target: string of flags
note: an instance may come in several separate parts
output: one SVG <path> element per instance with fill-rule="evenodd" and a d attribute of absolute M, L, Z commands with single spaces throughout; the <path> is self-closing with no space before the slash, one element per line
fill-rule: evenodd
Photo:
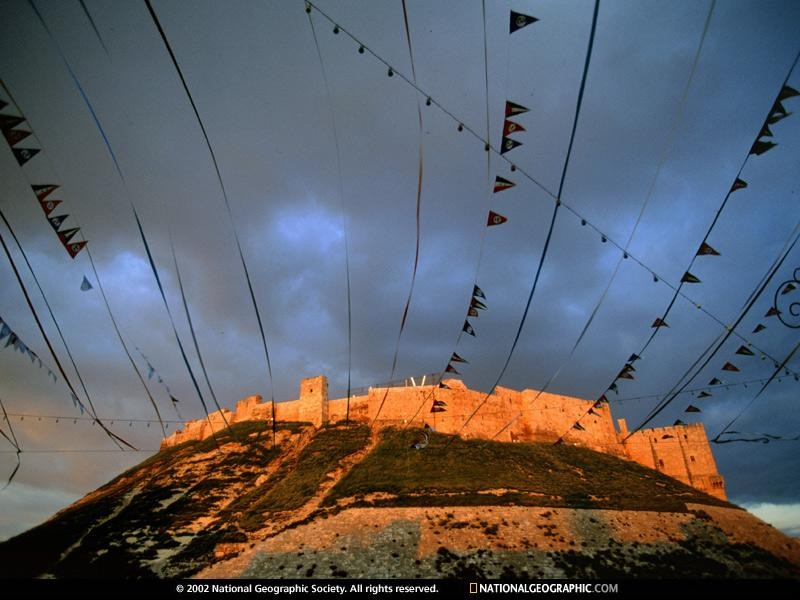
<path fill-rule="evenodd" d="M 173 405 L 176 409 L 180 401 L 174 396 L 169 387 L 162 377 L 151 363 L 146 355 L 137 347 L 135 348 L 145 362 L 147 369 L 147 379 L 151 382 L 154 376 L 157 382 L 164 388 Z"/>
<path fill-rule="evenodd" d="M 3 420 L 7 422 L 11 422 L 12 418 L 19 422 L 31 421 L 35 420 L 36 422 L 51 421 L 56 424 L 76 424 L 79 422 L 90 422 L 94 425 L 99 420 L 92 416 L 47 415 L 43 414 L 27 413 L 18 413 L 8 412 L 3 416 Z M 103 420 L 108 423 L 108 426 L 113 426 L 115 423 L 121 426 L 127 424 L 130 429 L 136 424 L 142 424 L 149 428 L 153 425 L 158 425 L 160 421 L 151 419 L 109 418 L 104 416 Z M 170 424 L 179 425 L 183 425 L 185 421 L 179 420 L 167 420 L 163 420 L 165 428 L 169 428 Z"/>
<path fill-rule="evenodd" d="M 32 184 L 31 187 L 48 221 L 62 244 L 72 259 L 87 245 L 87 240 L 73 241 L 74 236 L 79 233 L 80 227 L 61 228 L 65 220 L 69 218 L 69 214 L 54 215 L 52 214 L 62 201 L 49 196 L 61 186 L 54 184 Z M 17 145 L 33 134 L 30 124 L 25 125 L 31 131 L 18 129 L 27 119 L 23 116 L 15 116 L 0 112 L 0 129 L 21 168 L 42 150 L 29 144 L 25 147 Z M 24 115 L 1 80 L 0 83 L 19 114 Z M 9 104 L 0 98 L 0 111 L 4 110 Z"/>
<path fill-rule="evenodd" d="M 58 376 L 42 360 L 37 353 L 28 347 L 4 319 L 0 315 L 0 343 L 4 349 L 9 348 L 29 357 L 32 364 L 37 364 L 39 369 L 46 369 L 48 378 L 52 378 L 54 383 L 58 383 Z M 85 410 L 82 401 L 81 403 L 74 393 L 71 393 L 72 403 L 83 415 Z M 1 343 L 5 340 L 4 344 Z"/>

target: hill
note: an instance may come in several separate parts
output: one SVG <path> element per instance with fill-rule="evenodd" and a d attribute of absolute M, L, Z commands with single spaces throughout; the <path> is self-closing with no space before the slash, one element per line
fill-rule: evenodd
<path fill-rule="evenodd" d="M 0 574 L 4 577 L 239 577 L 449 577 L 505 575 L 551 577 L 800 577 L 800 544 L 741 509 L 638 464 L 580 447 L 535 443 L 486 442 L 432 434 L 427 449 L 410 449 L 420 430 L 388 429 L 373 431 L 363 425 L 314 427 L 304 423 L 279 423 L 274 445 L 267 421 L 239 422 L 215 437 L 168 447 L 96 490 L 41 525 L 0 544 Z"/>

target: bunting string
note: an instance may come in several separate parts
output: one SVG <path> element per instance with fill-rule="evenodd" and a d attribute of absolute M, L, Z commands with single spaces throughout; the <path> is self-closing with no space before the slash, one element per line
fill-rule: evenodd
<path fill-rule="evenodd" d="M 421 106 L 419 96 L 416 96 L 418 119 L 418 173 L 416 195 L 415 228 L 415 252 L 409 289 L 402 315 L 393 357 L 389 380 L 394 378 L 398 359 L 401 340 L 406 324 L 415 285 L 420 256 L 421 218 L 421 208 L 424 170 L 423 123 Z M 402 0 L 402 4 L 406 39 L 412 72 L 413 84 L 416 89 L 417 83 L 414 58 L 406 4 L 405 0 Z M 387 387 L 373 419 L 373 424 L 377 421 L 388 395 L 389 388 Z"/>
<path fill-rule="evenodd" d="M 210 155 L 223 198 L 245 278 L 255 314 L 264 351 L 270 388 L 270 402 L 274 403 L 274 384 L 267 341 L 261 316 L 244 256 L 227 193 L 216 156 L 200 114 L 178 61 L 164 30 L 150 1 L 144 0 L 155 26 L 158 31 L 192 108 Z"/>
<path fill-rule="evenodd" d="M 352 373 L 352 317 L 349 236 L 349 225 L 345 200 L 341 154 L 341 149 L 335 112 L 326 70 L 310 8 L 306 4 L 306 12 L 318 57 L 330 114 L 332 131 L 336 154 L 340 202 L 342 213 L 343 237 L 345 257 L 347 316 L 347 342 L 348 354 L 347 381 L 346 424 L 349 424 L 350 400 L 352 389 L 351 379 Z M 273 414 L 273 424 L 275 419 Z"/>
<path fill-rule="evenodd" d="M 147 255 L 149 264 L 153 273 L 175 335 L 183 360 L 199 398 L 207 419 L 210 421 L 207 407 L 177 331 L 150 248 L 136 208 L 127 186 L 123 171 L 107 135 L 84 89 L 69 63 L 60 46 L 32 0 L 28 0 L 40 23 L 47 33 L 58 53 L 74 84 L 78 90 L 102 138 L 127 197 L 135 219 L 138 231 Z M 216 443 L 216 437 L 212 432 L 212 436 Z"/>

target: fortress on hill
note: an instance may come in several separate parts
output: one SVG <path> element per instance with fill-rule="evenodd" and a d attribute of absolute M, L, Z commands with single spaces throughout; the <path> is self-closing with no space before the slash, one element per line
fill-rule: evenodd
<path fill-rule="evenodd" d="M 618 420 L 619 431 L 614 426 L 609 405 L 571 397 L 526 390 L 519 391 L 498 387 L 459 435 L 468 438 L 482 438 L 508 442 L 529 441 L 554 443 L 558 440 L 637 462 L 720 499 L 726 499 L 723 477 L 719 475 L 703 425 L 699 423 L 642 430 L 629 434 L 624 418 Z M 377 428 L 410 424 L 421 427 L 426 423 L 440 433 L 456 433 L 485 397 L 483 392 L 468 389 L 460 380 L 444 380 L 445 388 L 437 384 L 396 387 L 370 387 L 366 394 L 350 397 L 349 418 L 355 422 L 372 423 L 385 395 L 385 401 L 375 424 Z M 298 399 L 274 403 L 276 421 L 308 422 L 317 427 L 346 420 L 347 398 L 329 399 L 327 378 L 323 375 L 301 380 Z M 162 440 L 161 449 L 192 440 L 202 440 L 231 423 L 253 420 L 271 421 L 273 408 L 271 402 L 263 402 L 261 396 L 250 396 L 239 401 L 234 412 L 225 409 L 210 414 L 208 419 L 188 421 L 183 429 Z M 430 412 L 435 400 L 445 403 L 446 411 Z M 518 417 L 504 429 L 512 417 Z M 573 427 L 580 418 L 580 428 Z"/>

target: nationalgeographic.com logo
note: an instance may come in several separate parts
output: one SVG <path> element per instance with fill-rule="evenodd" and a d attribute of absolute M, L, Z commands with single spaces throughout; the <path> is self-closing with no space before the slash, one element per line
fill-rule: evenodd
<path fill-rule="evenodd" d="M 500 583 L 473 583 L 468 584 L 471 595 L 480 593 L 491 594 L 581 594 L 604 593 L 618 593 L 618 583 L 512 583 L 508 584 Z"/>

